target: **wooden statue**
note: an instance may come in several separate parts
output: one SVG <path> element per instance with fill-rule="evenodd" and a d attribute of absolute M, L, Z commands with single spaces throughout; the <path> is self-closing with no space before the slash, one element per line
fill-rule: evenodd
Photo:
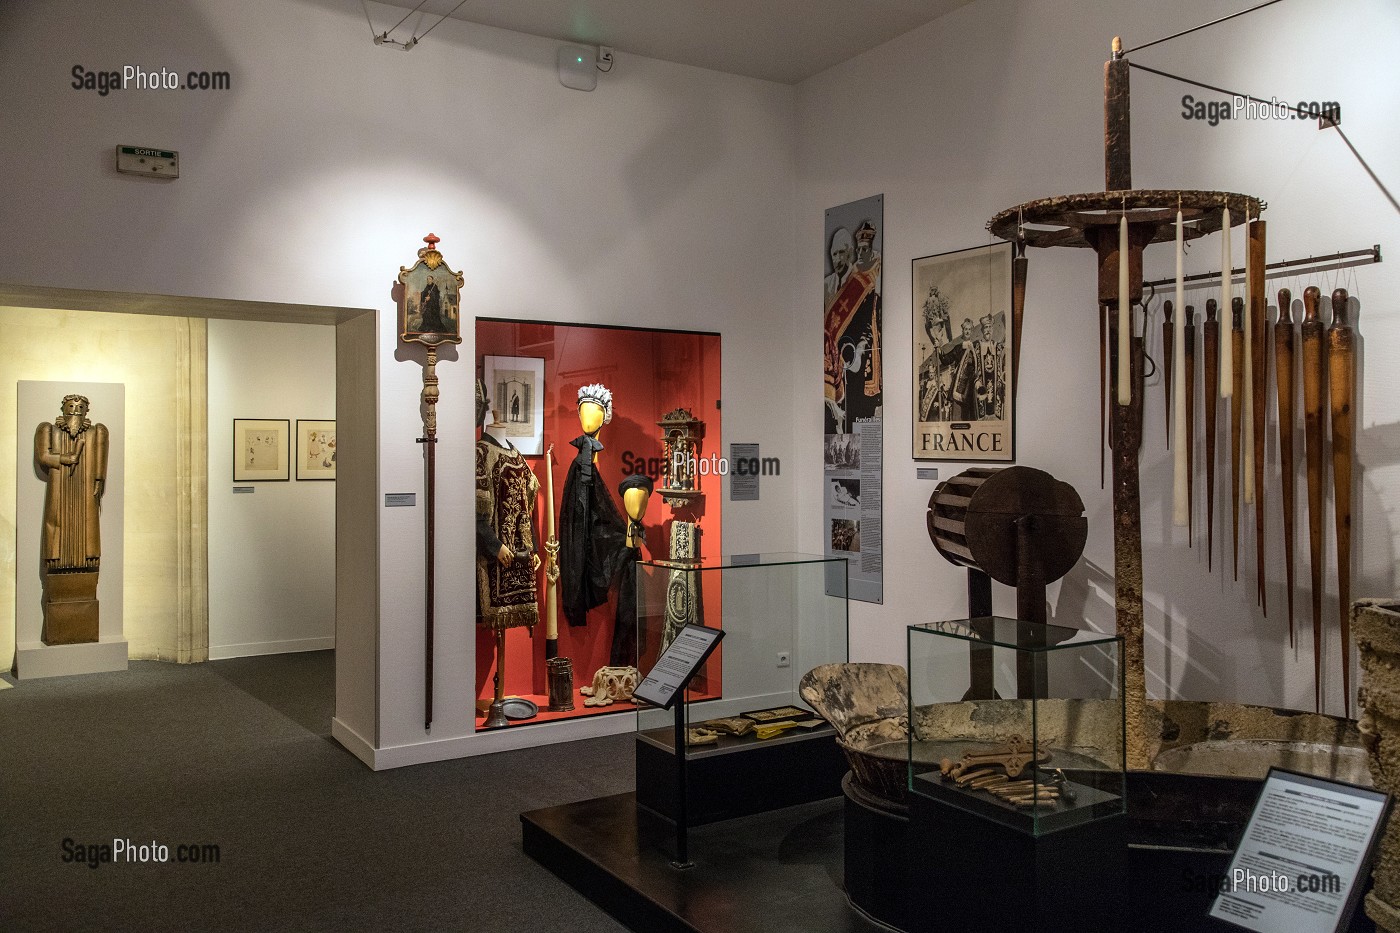
<path fill-rule="evenodd" d="M 53 422 L 41 423 L 35 431 L 34 457 L 47 482 L 41 543 L 44 619 L 42 639 L 48 645 L 98 642 L 99 638 L 97 588 L 101 554 L 100 505 L 105 486 L 109 445 L 108 428 L 88 420 L 89 399 L 80 395 L 67 395 L 62 399 L 60 416 Z"/>

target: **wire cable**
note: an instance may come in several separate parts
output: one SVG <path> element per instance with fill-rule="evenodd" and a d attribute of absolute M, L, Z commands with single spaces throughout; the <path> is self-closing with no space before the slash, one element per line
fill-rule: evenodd
<path fill-rule="evenodd" d="M 1281 1 L 1279 0 L 1266 0 L 1266 2 L 1207 23 L 1199 25 L 1183 31 L 1123 51 L 1121 55 L 1125 56 L 1131 53 L 1210 27 L 1247 14 Z"/>

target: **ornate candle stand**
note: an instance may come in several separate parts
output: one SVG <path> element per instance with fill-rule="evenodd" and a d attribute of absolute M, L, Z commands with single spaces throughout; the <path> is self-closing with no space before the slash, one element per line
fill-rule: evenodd
<path fill-rule="evenodd" d="M 1234 192 L 1132 188 L 1128 65 L 1115 38 L 1113 59 L 1105 64 L 1105 191 L 1043 198 L 1002 210 L 986 224 L 992 234 L 1021 246 L 1091 248 L 1098 256 L 1098 303 L 1109 321 L 1108 348 L 1118 346 L 1119 310 L 1124 299 L 1130 307 L 1142 301 L 1142 251 L 1148 244 L 1174 241 L 1176 214 L 1180 210 L 1187 225 L 1184 237 L 1194 239 L 1221 230 L 1226 208 L 1234 225 L 1259 216 L 1266 206 L 1260 199 Z M 1149 767 L 1143 649 L 1143 597 L 1139 455 L 1142 435 L 1143 339 L 1132 337 L 1130 355 L 1131 393 L 1126 405 L 1115 399 L 1110 403 L 1117 631 L 1123 638 L 1129 768 Z M 1127 219 L 1127 256 L 1120 255 L 1120 219 Z M 1128 294 L 1120 294 L 1120 262 L 1128 263 Z M 1121 361 L 1112 353 L 1109 385 L 1115 384 Z"/>

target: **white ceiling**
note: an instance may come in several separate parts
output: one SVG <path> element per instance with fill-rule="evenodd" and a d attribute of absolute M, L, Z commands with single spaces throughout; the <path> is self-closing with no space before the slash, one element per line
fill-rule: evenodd
<path fill-rule="evenodd" d="M 623 52 L 790 84 L 795 83 L 947 13 L 972 0 L 465 0 L 452 16 L 459 19 L 565 41 L 611 46 Z M 411 18 L 393 38 L 408 39 L 407 29 L 417 21 L 419 34 L 459 0 L 426 0 L 422 7 L 423 19 Z M 412 7 L 415 3 L 395 0 L 399 7 Z M 374 23 L 379 32 L 391 25 Z"/>

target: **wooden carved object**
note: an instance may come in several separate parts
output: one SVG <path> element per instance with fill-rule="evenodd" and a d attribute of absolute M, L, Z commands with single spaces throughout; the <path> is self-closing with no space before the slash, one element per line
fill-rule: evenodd
<path fill-rule="evenodd" d="M 1351 506 L 1355 435 L 1355 332 L 1349 321 L 1347 290 L 1338 288 L 1332 294 L 1333 321 L 1327 333 L 1328 354 L 1327 359 L 1331 408 L 1332 454 L 1337 552 L 1338 595 L 1341 633 L 1344 712 L 1349 719 L 1352 693 L 1350 686 L 1351 654 L 1350 625 L 1351 593 Z"/>
<path fill-rule="evenodd" d="M 1265 388 L 1268 370 L 1266 327 L 1266 298 L 1264 290 L 1266 221 L 1256 220 L 1248 225 L 1249 275 L 1250 306 L 1247 311 L 1251 318 L 1252 352 L 1252 410 L 1253 471 L 1255 499 L 1256 596 L 1262 612 L 1267 615 L 1265 560 L 1265 492 L 1264 479 L 1267 397 Z"/>
<path fill-rule="evenodd" d="M 1287 612 L 1289 629 L 1290 649 L 1295 645 L 1294 590 L 1295 585 L 1294 534 L 1295 483 L 1294 464 L 1294 403 L 1295 391 L 1293 378 L 1295 337 L 1291 313 L 1291 292 L 1285 288 L 1278 292 L 1278 320 L 1274 327 L 1275 369 L 1281 470 Z"/>
<path fill-rule="evenodd" d="M 1242 297 L 1234 297 L 1232 304 L 1231 346 L 1233 366 L 1233 381 L 1230 405 L 1231 415 L 1231 452 L 1232 540 L 1234 580 L 1238 580 L 1240 490 L 1240 482 L 1243 468 L 1242 453 L 1243 384 L 1244 380 L 1243 363 L 1244 335 L 1243 324 L 1244 302 Z"/>
<path fill-rule="evenodd" d="M 1203 326 L 1204 391 L 1206 447 L 1206 504 L 1208 571 L 1213 568 L 1213 521 L 1217 428 L 1217 420 L 1219 404 L 1219 322 L 1217 318 L 1217 303 L 1214 298 L 1206 301 L 1206 320 Z"/>
<path fill-rule="evenodd" d="M 1305 443 L 1309 521 L 1309 536 L 1315 677 L 1315 709 L 1321 711 L 1321 651 L 1323 572 L 1323 486 L 1325 478 L 1324 443 L 1324 391 L 1327 381 L 1327 360 L 1324 354 L 1324 326 L 1317 316 L 1321 290 L 1310 285 L 1303 294 L 1305 313 L 1300 329 L 1302 341 Z"/>

